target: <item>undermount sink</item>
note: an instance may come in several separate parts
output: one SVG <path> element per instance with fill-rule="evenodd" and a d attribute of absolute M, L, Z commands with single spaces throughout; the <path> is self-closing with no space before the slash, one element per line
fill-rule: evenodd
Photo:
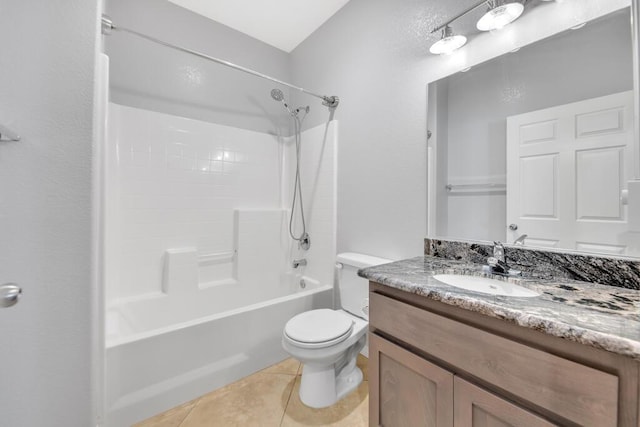
<path fill-rule="evenodd" d="M 478 276 L 447 274 L 433 275 L 433 278 L 448 285 L 467 290 L 486 294 L 516 297 L 535 297 L 540 295 L 539 293 L 515 284 L 504 281 Z"/>

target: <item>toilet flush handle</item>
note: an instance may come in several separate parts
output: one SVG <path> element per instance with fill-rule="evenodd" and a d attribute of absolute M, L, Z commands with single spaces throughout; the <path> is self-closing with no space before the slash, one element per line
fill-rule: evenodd
<path fill-rule="evenodd" d="M 335 267 L 337 269 L 341 269 L 343 268 L 343 264 L 338 262 L 336 262 Z"/>

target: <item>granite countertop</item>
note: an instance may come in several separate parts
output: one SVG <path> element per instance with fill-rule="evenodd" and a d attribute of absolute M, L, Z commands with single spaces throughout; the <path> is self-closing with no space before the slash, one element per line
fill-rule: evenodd
<path fill-rule="evenodd" d="M 458 261 L 428 256 L 422 256 L 359 270 L 359 275 L 377 283 L 492 317 L 500 319 L 554 336 L 640 360 L 640 291 L 567 279 L 511 278 L 499 278 L 538 292 L 541 296 L 524 298 L 492 295 L 468 291 L 442 283 L 431 277 L 435 274 L 464 274 L 486 276 L 481 265 L 463 261 Z"/>

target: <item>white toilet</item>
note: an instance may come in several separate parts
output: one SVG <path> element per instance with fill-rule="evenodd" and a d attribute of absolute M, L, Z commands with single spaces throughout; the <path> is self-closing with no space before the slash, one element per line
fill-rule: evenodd
<path fill-rule="evenodd" d="M 361 370 L 356 366 L 356 357 L 367 344 L 368 316 L 368 281 L 357 276 L 358 269 L 391 262 L 391 260 L 354 253 L 342 253 L 337 256 L 336 276 L 340 310 L 324 309 L 312 310 L 296 315 L 287 322 L 283 332 L 283 347 L 292 356 L 303 364 L 300 392 L 301 401 L 306 405 L 315 408 L 321 408 L 330 406 L 352 391 L 361 383 L 363 378 Z"/>

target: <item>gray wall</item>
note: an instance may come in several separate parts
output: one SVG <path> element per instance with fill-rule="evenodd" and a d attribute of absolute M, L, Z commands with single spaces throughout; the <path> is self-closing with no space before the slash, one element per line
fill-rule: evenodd
<path fill-rule="evenodd" d="M 15 281 L 24 288 L 24 296 L 16 307 L 0 310 L 0 360 L 3 365 L 0 387 L 0 423 L 4 426 L 95 426 L 95 394 L 98 384 L 92 374 L 92 324 L 97 315 L 92 309 L 95 296 L 92 288 L 91 171 L 92 153 L 94 70 L 98 28 L 98 0 L 39 1 L 2 0 L 0 10 L 0 122 L 13 128 L 23 136 L 22 142 L 0 142 L 0 283 Z"/>
<path fill-rule="evenodd" d="M 449 88 L 449 105 L 447 115 L 449 122 L 447 141 L 449 178 L 501 175 L 506 174 L 506 117 L 518 114 L 633 89 L 630 20 L 629 13 L 626 9 L 598 20 L 577 31 L 569 31 L 526 47 L 515 53 L 505 55 L 475 67 L 467 73 L 459 73 L 437 83 L 439 85 L 446 83 Z M 506 230 L 506 197 L 502 195 L 449 195 L 449 218 L 448 229 L 437 234 L 441 236 L 479 240 L 504 240 Z"/>
<path fill-rule="evenodd" d="M 430 29 L 440 20 L 466 6 L 464 1 L 384 0 L 352 0 L 292 52 L 292 75 L 296 84 L 341 97 L 341 104 L 334 114 L 339 121 L 338 224 L 338 251 L 354 251 L 394 258 L 414 256 L 423 252 L 423 238 L 426 234 L 426 125 L 427 85 L 425 59 L 428 55 Z M 328 120 L 328 111 L 311 100 L 312 113 L 305 123 L 310 127 Z"/>
<path fill-rule="evenodd" d="M 211 62 L 146 41 L 125 33 L 114 32 L 106 40 L 106 52 L 110 58 L 111 100 L 116 103 L 262 132 L 289 132 L 289 121 L 281 105 L 270 98 L 270 91 L 275 84 Z M 106 0 L 106 11 L 116 24 L 182 46 L 241 65 L 286 81 L 290 79 L 290 61 L 289 54 L 223 25 L 164 0 Z"/>

